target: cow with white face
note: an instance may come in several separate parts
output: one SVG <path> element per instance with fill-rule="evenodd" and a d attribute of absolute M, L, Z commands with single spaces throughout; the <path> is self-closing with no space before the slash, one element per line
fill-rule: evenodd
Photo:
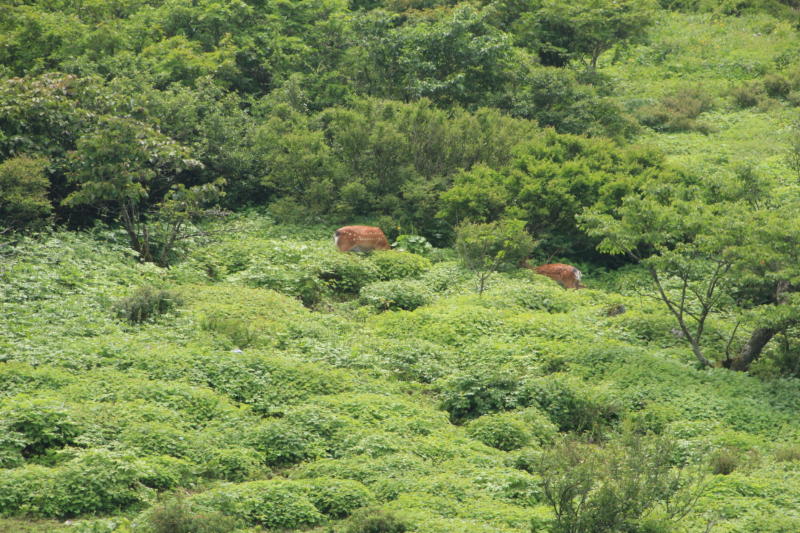
<path fill-rule="evenodd" d="M 374 250 L 389 250 L 391 248 L 382 230 L 378 227 L 356 225 L 342 227 L 335 231 L 333 239 L 335 244 L 341 252 L 366 252 Z"/>

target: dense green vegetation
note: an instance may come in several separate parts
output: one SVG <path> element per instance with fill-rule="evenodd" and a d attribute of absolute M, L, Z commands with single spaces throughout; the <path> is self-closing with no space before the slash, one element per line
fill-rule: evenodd
<path fill-rule="evenodd" d="M 0 531 L 147 532 L 305 531 L 354 533 L 545 532 L 549 533 L 790 532 L 800 530 L 800 94 L 800 33 L 795 0 L 681 1 L 618 0 L 451 2 L 434 0 L 17 0 L 0 8 Z M 338 253 L 329 239 L 333 229 L 350 222 L 379 225 L 397 248 L 365 255 Z M 588 290 L 569 291 L 519 265 L 531 254 L 534 261 L 564 261 L 581 267 Z"/>

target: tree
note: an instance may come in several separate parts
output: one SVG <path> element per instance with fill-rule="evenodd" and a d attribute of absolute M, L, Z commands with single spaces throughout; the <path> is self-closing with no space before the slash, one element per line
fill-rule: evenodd
<path fill-rule="evenodd" d="M 566 255 L 579 255 L 584 258 L 593 253 L 597 240 L 591 239 L 577 227 L 575 216 L 588 206 L 601 206 L 605 209 L 617 205 L 622 197 L 643 182 L 653 179 L 662 179 L 671 172 L 663 166 L 663 157 L 656 152 L 633 147 L 623 149 L 606 139 L 593 139 L 572 135 L 560 135 L 549 129 L 541 136 L 517 146 L 510 162 L 497 171 L 480 165 L 455 176 L 453 185 L 442 196 L 440 216 L 452 222 L 462 221 L 487 222 L 503 217 L 525 219 L 528 230 L 542 242 L 542 247 Z"/>
<path fill-rule="evenodd" d="M 649 0 L 580 0 L 569 2 L 557 0 L 544 0 L 539 9 L 525 14 L 515 26 L 517 32 L 523 35 L 522 42 L 533 41 L 544 63 L 555 66 L 562 66 L 565 60 L 576 59 L 582 62 L 588 70 L 595 71 L 599 55 L 617 45 L 625 45 L 644 36 L 646 28 L 653 22 L 653 3 Z"/>
<path fill-rule="evenodd" d="M 519 262 L 528 257 L 534 246 L 533 238 L 526 232 L 524 221 L 507 219 L 484 224 L 476 223 L 465 223 L 458 226 L 456 230 L 456 250 L 463 263 L 467 268 L 476 272 L 478 282 L 477 289 L 479 296 L 485 289 L 486 283 L 492 273 L 506 267 L 516 266 Z"/>
<path fill-rule="evenodd" d="M 49 181 L 44 173 L 49 161 L 44 158 L 36 158 L 28 156 L 19 156 L 3 161 L 0 165 L 0 234 L 8 230 L 15 230 L 38 229 L 47 225 L 52 210 L 52 206 L 47 196 Z"/>
<path fill-rule="evenodd" d="M 593 533 L 627 531 L 665 531 L 669 524 L 677 523 L 689 513 L 706 488 L 702 475 L 676 468 L 673 462 L 675 443 L 664 437 L 646 437 L 628 433 L 616 442 L 612 442 L 602 447 L 567 438 L 543 454 L 535 469 L 541 477 L 544 499 L 553 509 L 555 516 L 552 532 L 557 533 Z"/>
<path fill-rule="evenodd" d="M 625 197 L 619 207 L 604 210 L 593 207 L 579 216 L 580 224 L 589 235 L 602 238 L 597 250 L 613 254 L 626 254 L 646 268 L 658 297 L 677 321 L 680 330 L 701 366 L 710 366 L 715 361 L 735 370 L 747 370 L 775 334 L 799 322 L 794 292 L 800 278 L 800 199 L 796 190 L 790 191 L 755 183 L 752 173 L 740 170 L 731 180 L 721 185 L 689 181 L 682 182 L 652 183 Z M 728 338 L 725 356 L 709 357 L 705 352 L 705 335 L 708 318 L 715 314 L 723 314 L 735 319 L 736 325 Z M 753 329 L 748 339 L 741 341 L 738 356 L 730 356 L 730 348 L 735 345 L 739 325 L 748 321 Z"/>
<path fill-rule="evenodd" d="M 130 119 L 105 116 L 94 131 L 83 136 L 78 140 L 76 149 L 69 154 L 70 172 L 68 177 L 78 188 L 63 201 L 68 205 L 86 205 L 113 210 L 128 234 L 131 246 L 139 255 L 142 261 L 154 261 L 163 265 L 187 220 L 200 214 L 200 207 L 207 201 L 215 201 L 222 182 L 190 187 L 180 181 L 184 173 L 202 166 L 201 162 L 191 158 L 188 149 L 155 130 Z M 157 220 L 164 222 L 172 230 L 153 236 L 153 223 Z"/>

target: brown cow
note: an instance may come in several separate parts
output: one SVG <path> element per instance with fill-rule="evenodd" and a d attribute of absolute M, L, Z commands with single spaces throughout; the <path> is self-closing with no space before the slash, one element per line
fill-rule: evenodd
<path fill-rule="evenodd" d="M 356 225 L 342 227 L 335 231 L 334 236 L 334 242 L 340 251 L 345 252 L 351 251 L 356 252 L 363 252 L 375 250 L 389 250 L 391 248 L 384 234 L 380 228 L 376 227 Z"/>
<path fill-rule="evenodd" d="M 539 274 L 544 275 L 554 280 L 566 289 L 579 289 L 586 288 L 580 283 L 582 276 L 582 272 L 575 267 L 570 265 L 560 263 L 540 265 L 536 267 L 531 267 L 526 261 L 523 266 L 532 270 Z"/>

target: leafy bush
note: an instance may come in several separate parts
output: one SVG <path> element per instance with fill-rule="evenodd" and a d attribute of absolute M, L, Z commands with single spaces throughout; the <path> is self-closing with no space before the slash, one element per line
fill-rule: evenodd
<path fill-rule="evenodd" d="M 412 310 L 432 302 L 432 295 L 423 282 L 412 280 L 402 280 L 385 281 L 369 284 L 361 289 L 360 300 L 364 305 L 370 305 L 379 310 Z"/>
<path fill-rule="evenodd" d="M 359 257 L 355 254 L 335 252 L 321 258 L 315 267 L 318 277 L 326 283 L 334 292 L 346 294 L 358 293 L 361 288 L 371 282 L 376 281 L 379 277 L 379 271 L 369 260 Z"/>
<path fill-rule="evenodd" d="M 45 468 L 37 466 L 29 466 L 7 471 L 0 479 L 0 514 L 28 514 L 33 516 L 65 518 L 88 513 L 110 513 L 147 499 L 148 494 L 139 483 L 139 474 L 128 457 L 104 450 L 82 452 L 74 459 L 56 468 Z"/>
<path fill-rule="evenodd" d="M 438 293 L 447 292 L 455 289 L 462 283 L 466 281 L 471 277 L 468 271 L 463 268 L 457 261 L 443 261 L 435 264 L 419 278 L 430 290 Z"/>
<path fill-rule="evenodd" d="M 562 431 L 588 432 L 592 434 L 598 434 L 608 425 L 614 423 L 619 417 L 620 406 L 615 401 L 600 394 L 596 391 L 591 391 L 583 384 L 565 375 L 553 374 L 546 377 L 531 379 L 524 384 L 524 396 L 536 402 L 558 427 Z"/>
<path fill-rule="evenodd" d="M 324 450 L 321 440 L 319 436 L 303 428 L 298 427 L 290 422 L 280 420 L 264 424 L 253 432 L 252 438 L 253 446 L 264 454 L 266 464 L 276 466 L 285 466 L 321 456 Z"/>
<path fill-rule="evenodd" d="M 197 479 L 197 466 L 186 460 L 169 456 L 150 456 L 139 459 L 135 462 L 135 467 L 139 474 L 139 481 L 146 486 L 161 491 L 189 485 Z"/>
<path fill-rule="evenodd" d="M 800 461 L 800 445 L 796 444 L 788 444 L 780 447 L 775 451 L 775 459 L 778 461 L 784 461 L 789 462 Z"/>
<path fill-rule="evenodd" d="M 16 230 L 34 230 L 48 226 L 52 208 L 48 195 L 49 181 L 45 175 L 45 171 L 49 163 L 48 159 L 25 156 L 18 156 L 6 160 L 0 163 L 0 228 L 8 228 Z"/>
<path fill-rule="evenodd" d="M 537 473 L 542 476 L 542 486 L 545 500 L 555 513 L 553 533 L 604 531 L 653 531 L 652 512 L 659 508 L 657 515 L 662 523 L 655 531 L 671 530 L 695 504 L 703 490 L 702 477 L 675 471 L 671 461 L 674 442 L 663 438 L 655 439 L 626 435 L 622 440 L 600 447 L 566 439 L 544 454 L 536 466 Z"/>
<path fill-rule="evenodd" d="M 425 256 L 433 250 L 432 246 L 424 236 L 417 235 L 399 234 L 392 245 L 395 250 L 400 251 L 404 251 L 423 256 Z"/>
<path fill-rule="evenodd" d="M 277 480 L 265 480 L 232 485 L 225 485 L 200 494 L 192 498 L 200 507 L 220 512 L 228 516 L 243 520 L 250 525 L 258 525 L 271 529 L 294 529 L 316 525 L 323 521 L 323 516 L 309 500 L 301 486 L 295 483 Z"/>
<path fill-rule="evenodd" d="M 165 313 L 182 304 L 182 298 L 173 291 L 157 288 L 149 285 L 145 285 L 136 289 L 131 295 L 115 303 L 113 307 L 116 315 L 132 324 L 141 323 L 157 316 Z"/>
<path fill-rule="evenodd" d="M 128 425 L 119 436 L 120 441 L 143 455 L 167 455 L 175 457 L 185 457 L 189 451 L 192 440 L 192 435 L 171 424 L 154 421 Z"/>
<path fill-rule="evenodd" d="M 448 378 L 440 386 L 441 408 L 448 412 L 453 423 L 460 423 L 466 420 L 503 410 L 508 410 L 524 406 L 527 402 L 519 393 L 519 377 L 507 371 L 492 369 L 481 369 L 477 368 L 468 372 Z"/>
<path fill-rule="evenodd" d="M 407 530 L 407 525 L 390 512 L 380 509 L 364 509 L 354 514 L 348 523 L 345 533 L 405 533 Z"/>
<path fill-rule="evenodd" d="M 505 451 L 517 449 L 527 445 L 531 440 L 531 436 L 524 423 L 512 414 L 506 413 L 485 415 L 470 422 L 467 426 L 467 435 L 489 446 Z"/>
<path fill-rule="evenodd" d="M 75 444 L 77 438 L 83 430 L 70 411 L 64 406 L 62 401 L 50 398 L 39 398 L 28 400 L 21 399 L 7 402 L 0 412 L 0 418 L 5 435 L 3 442 L 5 450 L 11 451 L 16 448 L 23 457 L 28 458 L 44 455 L 48 450 L 60 448 Z"/>
<path fill-rule="evenodd" d="M 712 109 L 712 99 L 707 90 L 699 86 L 683 88 L 665 97 L 656 105 L 644 107 L 638 110 L 639 119 L 642 123 L 658 131 L 672 132 L 685 131 L 699 131 L 703 133 L 710 133 L 710 128 L 707 124 L 695 121 L 697 117 L 702 113 Z"/>
<path fill-rule="evenodd" d="M 431 267 L 431 262 L 423 256 L 408 252 L 388 251 L 379 251 L 372 254 L 370 260 L 377 269 L 379 277 L 382 281 L 392 280 L 400 278 L 417 278 Z"/>
<path fill-rule="evenodd" d="M 710 462 L 711 469 L 714 474 L 721 475 L 727 475 L 732 473 L 738 466 L 741 460 L 741 453 L 736 449 L 731 447 L 727 447 L 718 450 L 711 455 Z"/>
<path fill-rule="evenodd" d="M 774 74 L 767 74 L 762 80 L 766 93 L 773 98 L 786 98 L 792 90 L 792 83 L 782 75 L 772 73 Z"/>
<path fill-rule="evenodd" d="M 255 342 L 259 336 L 257 331 L 243 319 L 232 317 L 227 317 L 219 313 L 212 313 L 211 315 L 203 317 L 200 323 L 201 328 L 208 331 L 212 331 L 223 334 L 229 338 L 233 345 L 239 348 L 246 348 Z"/>
<path fill-rule="evenodd" d="M 736 106 L 740 108 L 749 108 L 757 106 L 763 98 L 762 87 L 754 83 L 744 84 L 731 89 L 730 93 Z"/>
<path fill-rule="evenodd" d="M 205 512 L 196 510 L 185 498 L 179 496 L 155 507 L 147 513 L 146 523 L 152 528 L 152 533 L 227 533 L 235 529 L 237 524 L 235 519 L 218 512 Z"/>
<path fill-rule="evenodd" d="M 212 449 L 203 459 L 203 473 L 207 477 L 232 481 L 244 481 L 250 478 L 259 471 L 263 460 L 263 456 L 251 448 L 232 446 L 219 449 Z"/>
<path fill-rule="evenodd" d="M 374 499 L 372 494 L 361 482 L 350 480 L 343 480 L 328 478 L 317 478 L 297 482 L 305 490 L 309 499 L 319 511 L 329 517 L 338 519 L 347 517 L 355 510 L 370 504 Z"/>
<path fill-rule="evenodd" d="M 534 241 L 525 229 L 525 223 L 520 220 L 502 220 L 497 222 L 483 223 L 462 223 L 456 229 L 457 234 L 455 247 L 464 265 L 477 273 L 478 281 L 477 292 L 483 294 L 489 275 L 493 272 L 509 268 L 518 264 L 530 254 L 534 247 Z"/>

